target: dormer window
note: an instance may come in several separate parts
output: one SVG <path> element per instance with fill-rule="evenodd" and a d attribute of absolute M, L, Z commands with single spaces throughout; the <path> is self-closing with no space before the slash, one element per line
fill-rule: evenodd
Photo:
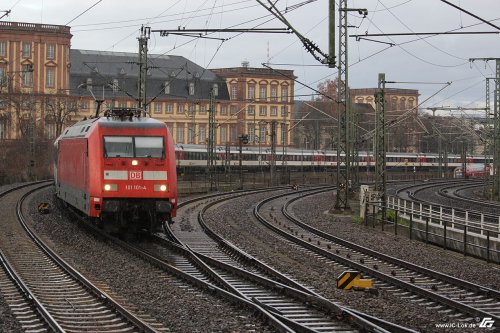
<path fill-rule="evenodd" d="M 214 97 L 218 96 L 218 84 L 213 84 L 212 88 L 212 92 Z"/>
<path fill-rule="evenodd" d="M 118 79 L 113 79 L 112 88 L 113 92 L 118 92 L 119 90 L 119 88 Z"/>
<path fill-rule="evenodd" d="M 170 94 L 170 82 L 166 81 L 164 84 L 164 93 L 166 94 Z"/>
<path fill-rule="evenodd" d="M 195 84 L 193 83 L 189 83 L 189 95 L 194 95 L 195 93 Z"/>
<path fill-rule="evenodd" d="M 86 86 L 89 91 L 92 90 L 92 78 L 87 78 L 86 82 Z"/>

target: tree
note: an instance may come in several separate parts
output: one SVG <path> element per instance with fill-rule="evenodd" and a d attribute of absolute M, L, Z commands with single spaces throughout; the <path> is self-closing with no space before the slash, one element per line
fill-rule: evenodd
<path fill-rule="evenodd" d="M 45 123 L 55 125 L 55 137 L 58 137 L 61 133 L 64 127 L 71 121 L 71 117 L 76 115 L 78 110 L 76 100 L 68 95 L 54 95 L 46 97 L 45 103 L 46 107 Z"/>

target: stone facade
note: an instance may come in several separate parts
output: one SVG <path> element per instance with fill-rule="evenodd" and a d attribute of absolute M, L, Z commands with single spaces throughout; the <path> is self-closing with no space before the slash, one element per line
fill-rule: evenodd
<path fill-rule="evenodd" d="M 270 146 L 272 122 L 275 124 L 276 144 L 288 146 L 292 144 L 292 116 L 294 104 L 294 75 L 292 70 L 285 70 L 275 71 L 271 69 L 249 67 L 247 63 L 243 63 L 241 67 L 212 69 L 210 70 L 225 79 L 230 93 L 231 114 L 225 122 L 218 123 L 219 128 L 227 127 L 231 134 L 248 134 L 249 140 L 249 145 L 255 145 Z"/>
<path fill-rule="evenodd" d="M 52 133 L 56 130 L 53 125 L 53 116 L 51 112 L 55 100 L 66 99 L 69 93 L 68 88 L 70 64 L 69 54 L 71 37 L 70 28 L 66 26 L 12 22 L 0 22 L 0 139 L 15 139 L 27 135 L 35 128 L 40 128 L 46 132 Z"/>

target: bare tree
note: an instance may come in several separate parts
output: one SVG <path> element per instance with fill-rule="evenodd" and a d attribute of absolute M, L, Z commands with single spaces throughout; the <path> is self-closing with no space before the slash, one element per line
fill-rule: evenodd
<path fill-rule="evenodd" d="M 68 125 L 71 121 L 73 116 L 76 116 L 78 108 L 75 98 L 67 95 L 54 95 L 46 97 L 45 105 L 46 103 L 46 113 L 45 118 L 46 124 L 51 123 L 55 125 L 55 136 L 58 137 L 61 133 L 64 127 Z"/>

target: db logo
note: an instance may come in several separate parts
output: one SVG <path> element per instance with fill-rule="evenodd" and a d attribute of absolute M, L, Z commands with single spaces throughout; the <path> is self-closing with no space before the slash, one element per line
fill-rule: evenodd
<path fill-rule="evenodd" d="M 130 177 L 128 177 L 132 180 L 138 180 L 142 179 L 142 171 L 129 171 L 129 173 Z"/>

